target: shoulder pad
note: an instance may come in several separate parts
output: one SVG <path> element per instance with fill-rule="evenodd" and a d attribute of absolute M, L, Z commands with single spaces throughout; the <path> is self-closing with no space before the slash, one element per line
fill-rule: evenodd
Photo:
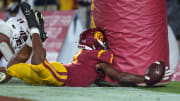
<path fill-rule="evenodd" d="M 9 37 L 10 38 L 11 37 L 13 32 L 9 25 L 2 20 L 0 20 L 0 33 L 5 35 Z"/>

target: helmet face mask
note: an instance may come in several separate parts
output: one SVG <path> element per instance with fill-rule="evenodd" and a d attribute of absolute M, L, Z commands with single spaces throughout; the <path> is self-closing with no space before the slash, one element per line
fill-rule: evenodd
<path fill-rule="evenodd" d="M 81 33 L 79 41 L 79 45 L 78 46 L 80 49 L 89 50 L 105 49 L 105 38 L 102 31 L 96 28 L 92 28 L 94 29 L 89 29 L 85 31 L 82 33 Z"/>
<path fill-rule="evenodd" d="M 29 33 L 29 28 L 27 23 L 25 19 L 18 17 L 14 17 L 10 18 L 7 22 L 7 23 L 11 28 L 13 32 L 13 33 L 10 39 L 11 39 L 11 43 L 13 48 L 16 49 L 18 49 L 22 47 L 26 41 L 28 37 Z"/>
<path fill-rule="evenodd" d="M 22 48 L 20 47 L 24 44 L 28 37 L 24 31 L 20 31 L 20 32 L 19 36 L 14 36 L 13 35 L 12 40 L 16 42 L 13 43 L 16 43 L 14 47 L 17 48 Z"/>

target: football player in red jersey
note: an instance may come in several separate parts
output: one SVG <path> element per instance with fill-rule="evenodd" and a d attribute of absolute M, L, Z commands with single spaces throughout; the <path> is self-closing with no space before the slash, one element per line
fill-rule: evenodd
<path fill-rule="evenodd" d="M 51 63 L 46 60 L 46 52 L 41 43 L 41 41 L 39 38 L 39 33 L 37 28 L 33 28 L 31 29 L 33 44 L 32 48 L 28 46 L 25 44 L 23 47 L 15 56 L 9 63 L 7 72 L 9 76 L 16 77 L 25 81 L 26 83 L 34 85 L 40 85 L 61 86 L 79 86 L 84 87 L 88 86 L 94 82 L 94 81 L 100 77 L 100 75 L 96 72 L 95 65 L 100 62 L 112 63 L 113 58 L 113 54 L 109 51 L 107 51 L 103 50 L 104 46 L 103 41 L 104 41 L 104 37 L 102 33 L 96 29 L 90 29 L 81 34 L 80 42 L 79 47 L 84 48 L 78 52 L 74 57 L 74 61 L 69 64 L 62 64 L 58 62 L 51 62 Z M 31 64 L 29 64 L 23 63 L 28 60 L 30 55 L 31 55 L 31 50 L 32 52 Z M 88 45 L 83 44 L 88 42 Z M 84 38 L 87 37 L 89 38 Z"/>
<path fill-rule="evenodd" d="M 65 64 L 67 65 L 57 62 L 48 62 L 46 58 L 46 51 L 43 47 L 42 43 L 41 42 L 39 29 L 37 25 L 37 23 L 35 19 L 34 13 L 26 3 L 22 3 L 22 7 L 21 5 L 22 10 L 25 15 L 28 22 L 29 28 L 30 26 L 30 33 L 33 41 L 32 43 L 32 47 L 29 46 L 25 44 L 21 50 L 12 58 L 8 65 L 8 67 L 7 74 L 13 77 L 16 77 L 23 80 L 28 84 L 37 85 L 63 86 L 79 86 L 84 87 L 88 86 L 94 82 L 96 80 L 100 78 L 100 74 L 96 72 L 95 66 L 95 64 L 97 69 L 101 67 L 107 75 L 116 80 L 121 82 L 130 84 L 131 83 L 135 83 L 144 82 L 145 80 L 144 76 L 130 75 L 132 74 L 124 73 L 120 72 L 116 70 L 113 70 L 112 66 L 110 65 L 103 66 L 103 64 L 99 64 L 100 66 L 96 65 L 97 64 L 101 62 L 112 64 L 113 60 L 113 55 L 112 51 L 104 50 L 105 46 L 105 38 L 101 30 L 97 29 L 90 29 L 82 33 L 80 37 L 79 46 L 82 50 L 80 50 L 74 57 L 74 61 L 69 64 Z M 32 52 L 31 64 L 27 64 L 25 63 L 29 58 L 31 54 Z"/>
<path fill-rule="evenodd" d="M 74 60 L 69 64 L 64 64 L 57 62 L 53 62 L 49 63 L 46 58 L 46 50 L 44 49 L 40 39 L 39 32 L 36 21 L 35 22 L 34 12 L 28 6 L 28 5 L 23 3 L 21 7 L 25 10 L 23 10 L 29 25 L 31 31 L 30 31 L 32 38 L 33 42 L 32 43 L 32 47 L 25 45 L 24 46 L 12 59 L 9 63 L 7 72 L 9 76 L 16 77 L 25 81 L 26 83 L 36 85 L 41 85 L 62 86 L 79 86 L 83 87 L 88 86 L 94 82 L 96 80 L 100 78 L 100 74 L 96 71 L 95 66 L 97 64 L 101 62 L 106 62 L 104 63 L 112 64 L 113 60 L 113 55 L 111 51 L 105 50 L 105 41 L 106 43 L 105 37 L 100 29 L 89 29 L 84 32 L 80 35 L 79 45 L 77 46 L 82 49 L 74 56 Z M 31 50 L 32 52 L 31 64 L 27 64 L 25 63 L 29 58 L 30 54 L 31 56 Z M 137 77 L 141 79 L 137 81 L 139 82 L 143 82 L 144 81 L 144 77 Z M 25 13 L 28 12 L 28 14 Z"/>
<path fill-rule="evenodd" d="M 102 32 L 97 29 L 90 29 L 82 33 L 80 37 L 79 46 L 79 47 L 83 49 L 81 50 L 74 56 L 74 61 L 69 64 L 62 64 L 58 62 L 53 62 L 49 63 L 46 58 L 46 51 L 43 47 L 40 37 L 39 32 L 40 34 L 35 18 L 34 13 L 26 3 L 22 3 L 21 6 L 23 12 L 28 22 L 32 39 L 32 47 L 31 47 L 26 44 L 25 44 L 11 60 L 8 65 L 7 73 L 9 76 L 16 77 L 23 80 L 28 84 L 39 85 L 63 86 L 84 86 L 82 87 L 88 86 L 94 82 L 99 76 L 100 75 L 96 72 L 95 65 L 100 62 L 112 63 L 113 59 L 113 54 L 109 51 L 104 50 L 105 44 L 104 46 L 105 39 Z M 31 62 L 31 64 L 27 64 L 25 63 L 29 58 L 32 53 Z"/>

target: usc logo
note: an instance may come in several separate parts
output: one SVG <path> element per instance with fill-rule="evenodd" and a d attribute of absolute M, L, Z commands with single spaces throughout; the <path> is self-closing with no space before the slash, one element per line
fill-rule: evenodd
<path fill-rule="evenodd" d="M 95 39 L 101 40 L 99 41 L 103 42 L 104 38 L 103 34 L 101 33 L 103 32 L 98 31 L 97 32 L 96 31 L 94 35 Z"/>

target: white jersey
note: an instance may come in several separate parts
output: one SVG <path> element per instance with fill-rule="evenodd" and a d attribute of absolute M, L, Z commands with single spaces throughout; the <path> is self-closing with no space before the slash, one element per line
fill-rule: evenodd
<path fill-rule="evenodd" d="M 0 20 L 0 33 L 5 35 L 10 38 L 12 35 L 13 31 L 12 30 L 7 23 L 2 20 Z"/>
<path fill-rule="evenodd" d="M 0 51 L 5 59 L 8 61 L 9 61 L 14 54 L 12 48 L 11 50 L 11 46 L 6 42 L 0 42 Z"/>
<path fill-rule="evenodd" d="M 2 20 L 0 20 L 0 36 L 1 34 L 0 41 L 0 51 L 6 60 L 9 61 L 10 59 L 14 54 L 12 48 L 9 41 L 9 44 L 7 39 L 11 40 L 10 39 L 10 37 L 11 37 L 13 32 L 12 31 L 10 27 Z"/>

